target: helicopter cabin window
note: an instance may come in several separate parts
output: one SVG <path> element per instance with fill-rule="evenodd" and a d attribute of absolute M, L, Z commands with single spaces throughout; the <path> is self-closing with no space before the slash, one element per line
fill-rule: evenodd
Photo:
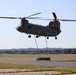
<path fill-rule="evenodd" d="M 53 28 L 54 29 L 59 29 L 60 31 L 60 22 L 58 21 L 52 21 L 49 23 L 49 27 Z"/>
<path fill-rule="evenodd" d="M 49 24 L 49 27 L 53 28 L 52 27 L 54 26 L 54 22 L 52 20 Z"/>

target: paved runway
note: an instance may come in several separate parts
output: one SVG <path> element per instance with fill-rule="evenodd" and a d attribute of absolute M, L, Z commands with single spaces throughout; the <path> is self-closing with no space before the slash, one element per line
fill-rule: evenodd
<path fill-rule="evenodd" d="M 0 62 L 4 62 L 13 63 L 24 64 L 28 64 L 41 65 L 46 66 L 59 67 L 76 67 L 76 60 L 62 60 L 58 59 L 57 61 L 57 59 L 53 59 L 50 61 L 37 61 L 36 58 L 27 58 L 29 59 L 23 58 L 0 58 Z"/>

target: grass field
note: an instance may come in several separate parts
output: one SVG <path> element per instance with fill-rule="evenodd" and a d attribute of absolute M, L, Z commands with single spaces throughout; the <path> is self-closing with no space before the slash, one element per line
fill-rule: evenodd
<path fill-rule="evenodd" d="M 36 71 L 34 72 L 38 71 L 36 72 L 41 71 L 58 71 L 62 74 L 75 73 L 76 73 L 76 68 L 75 67 L 73 68 L 74 67 L 68 68 L 63 68 L 53 67 L 49 67 L 36 65 L 32 65 L 20 64 L 6 63 L 0 63 L 0 69 L 19 69 L 15 71 L 10 71 L 11 73 L 14 72 L 32 72 Z M 2 72 L 1 71 L 1 73 L 2 73 Z M 5 73 L 5 72 L 4 71 L 4 73 Z"/>
<path fill-rule="evenodd" d="M 68 60 L 66 59 L 71 60 L 76 60 L 76 54 L 47 54 L 49 55 L 45 54 L 2 54 L 1 53 L 0 58 L 32 58 L 45 57 L 49 57 L 53 59 L 63 59 Z"/>
<path fill-rule="evenodd" d="M 62 73 L 60 74 L 72 73 L 76 73 L 76 67 L 68 67 L 70 68 L 64 67 L 53 67 L 41 66 L 37 65 L 23 64 L 19 64 L 7 63 L 1 62 L 0 65 L 0 69 L 20 69 L 16 72 L 23 72 L 32 71 L 30 72 L 37 71 L 58 71 Z M 66 59 L 71 60 L 76 60 L 76 54 L 48 54 L 50 55 L 44 54 L 40 55 L 36 54 L 2 54 L 1 53 L 0 58 L 31 58 L 44 57 L 49 57 L 53 59 L 61 59 L 64 60 L 62 59 L 68 60 Z M 26 69 L 22 71 L 21 70 L 21 69 Z"/>

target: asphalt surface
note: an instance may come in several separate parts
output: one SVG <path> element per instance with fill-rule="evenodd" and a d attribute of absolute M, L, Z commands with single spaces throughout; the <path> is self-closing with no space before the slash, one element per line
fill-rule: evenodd
<path fill-rule="evenodd" d="M 28 64 L 41 65 L 46 66 L 59 67 L 76 67 L 76 60 L 67 60 L 55 59 L 50 60 L 52 61 L 48 61 L 40 60 L 42 61 L 37 61 L 36 58 L 27 58 L 29 59 L 23 58 L 0 58 L 0 62 L 4 62 L 13 63 L 24 64 Z"/>

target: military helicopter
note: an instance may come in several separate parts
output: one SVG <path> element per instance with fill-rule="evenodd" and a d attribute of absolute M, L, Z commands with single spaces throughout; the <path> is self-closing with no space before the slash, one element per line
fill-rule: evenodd
<path fill-rule="evenodd" d="M 60 27 L 60 23 L 57 19 L 55 13 L 53 13 L 55 20 L 50 22 L 49 25 L 45 26 L 38 25 L 30 23 L 29 22 L 29 21 L 25 19 L 27 18 L 22 18 L 21 21 L 21 26 L 18 26 L 17 29 L 19 32 L 22 32 L 30 35 L 28 35 L 29 39 L 31 36 L 31 34 L 36 35 L 37 39 L 39 36 L 43 36 L 47 37 L 47 40 L 51 35 L 51 37 L 55 37 L 56 40 L 58 38 L 56 36 L 61 32 Z"/>
<path fill-rule="evenodd" d="M 31 34 L 35 35 L 36 37 L 37 38 L 41 36 L 47 37 L 48 40 L 49 38 L 50 37 L 55 37 L 56 40 L 57 38 L 57 37 L 61 32 L 60 26 L 60 22 L 58 21 L 76 21 L 76 20 L 72 20 L 62 19 L 57 19 L 57 17 L 55 13 L 54 12 L 52 13 L 54 17 L 54 19 L 44 19 L 37 17 L 31 17 L 39 14 L 42 12 L 37 13 L 26 17 L 21 18 L 23 17 L 0 17 L 0 18 L 11 19 L 21 19 L 21 23 L 20 26 L 19 26 L 15 29 L 18 29 L 16 30 L 22 33 L 24 33 L 28 34 L 28 37 L 31 38 Z M 51 21 L 50 21 L 48 25 L 46 26 L 39 25 L 31 23 L 28 23 L 30 22 L 26 19 L 31 19 L 44 20 L 53 20 Z"/>

